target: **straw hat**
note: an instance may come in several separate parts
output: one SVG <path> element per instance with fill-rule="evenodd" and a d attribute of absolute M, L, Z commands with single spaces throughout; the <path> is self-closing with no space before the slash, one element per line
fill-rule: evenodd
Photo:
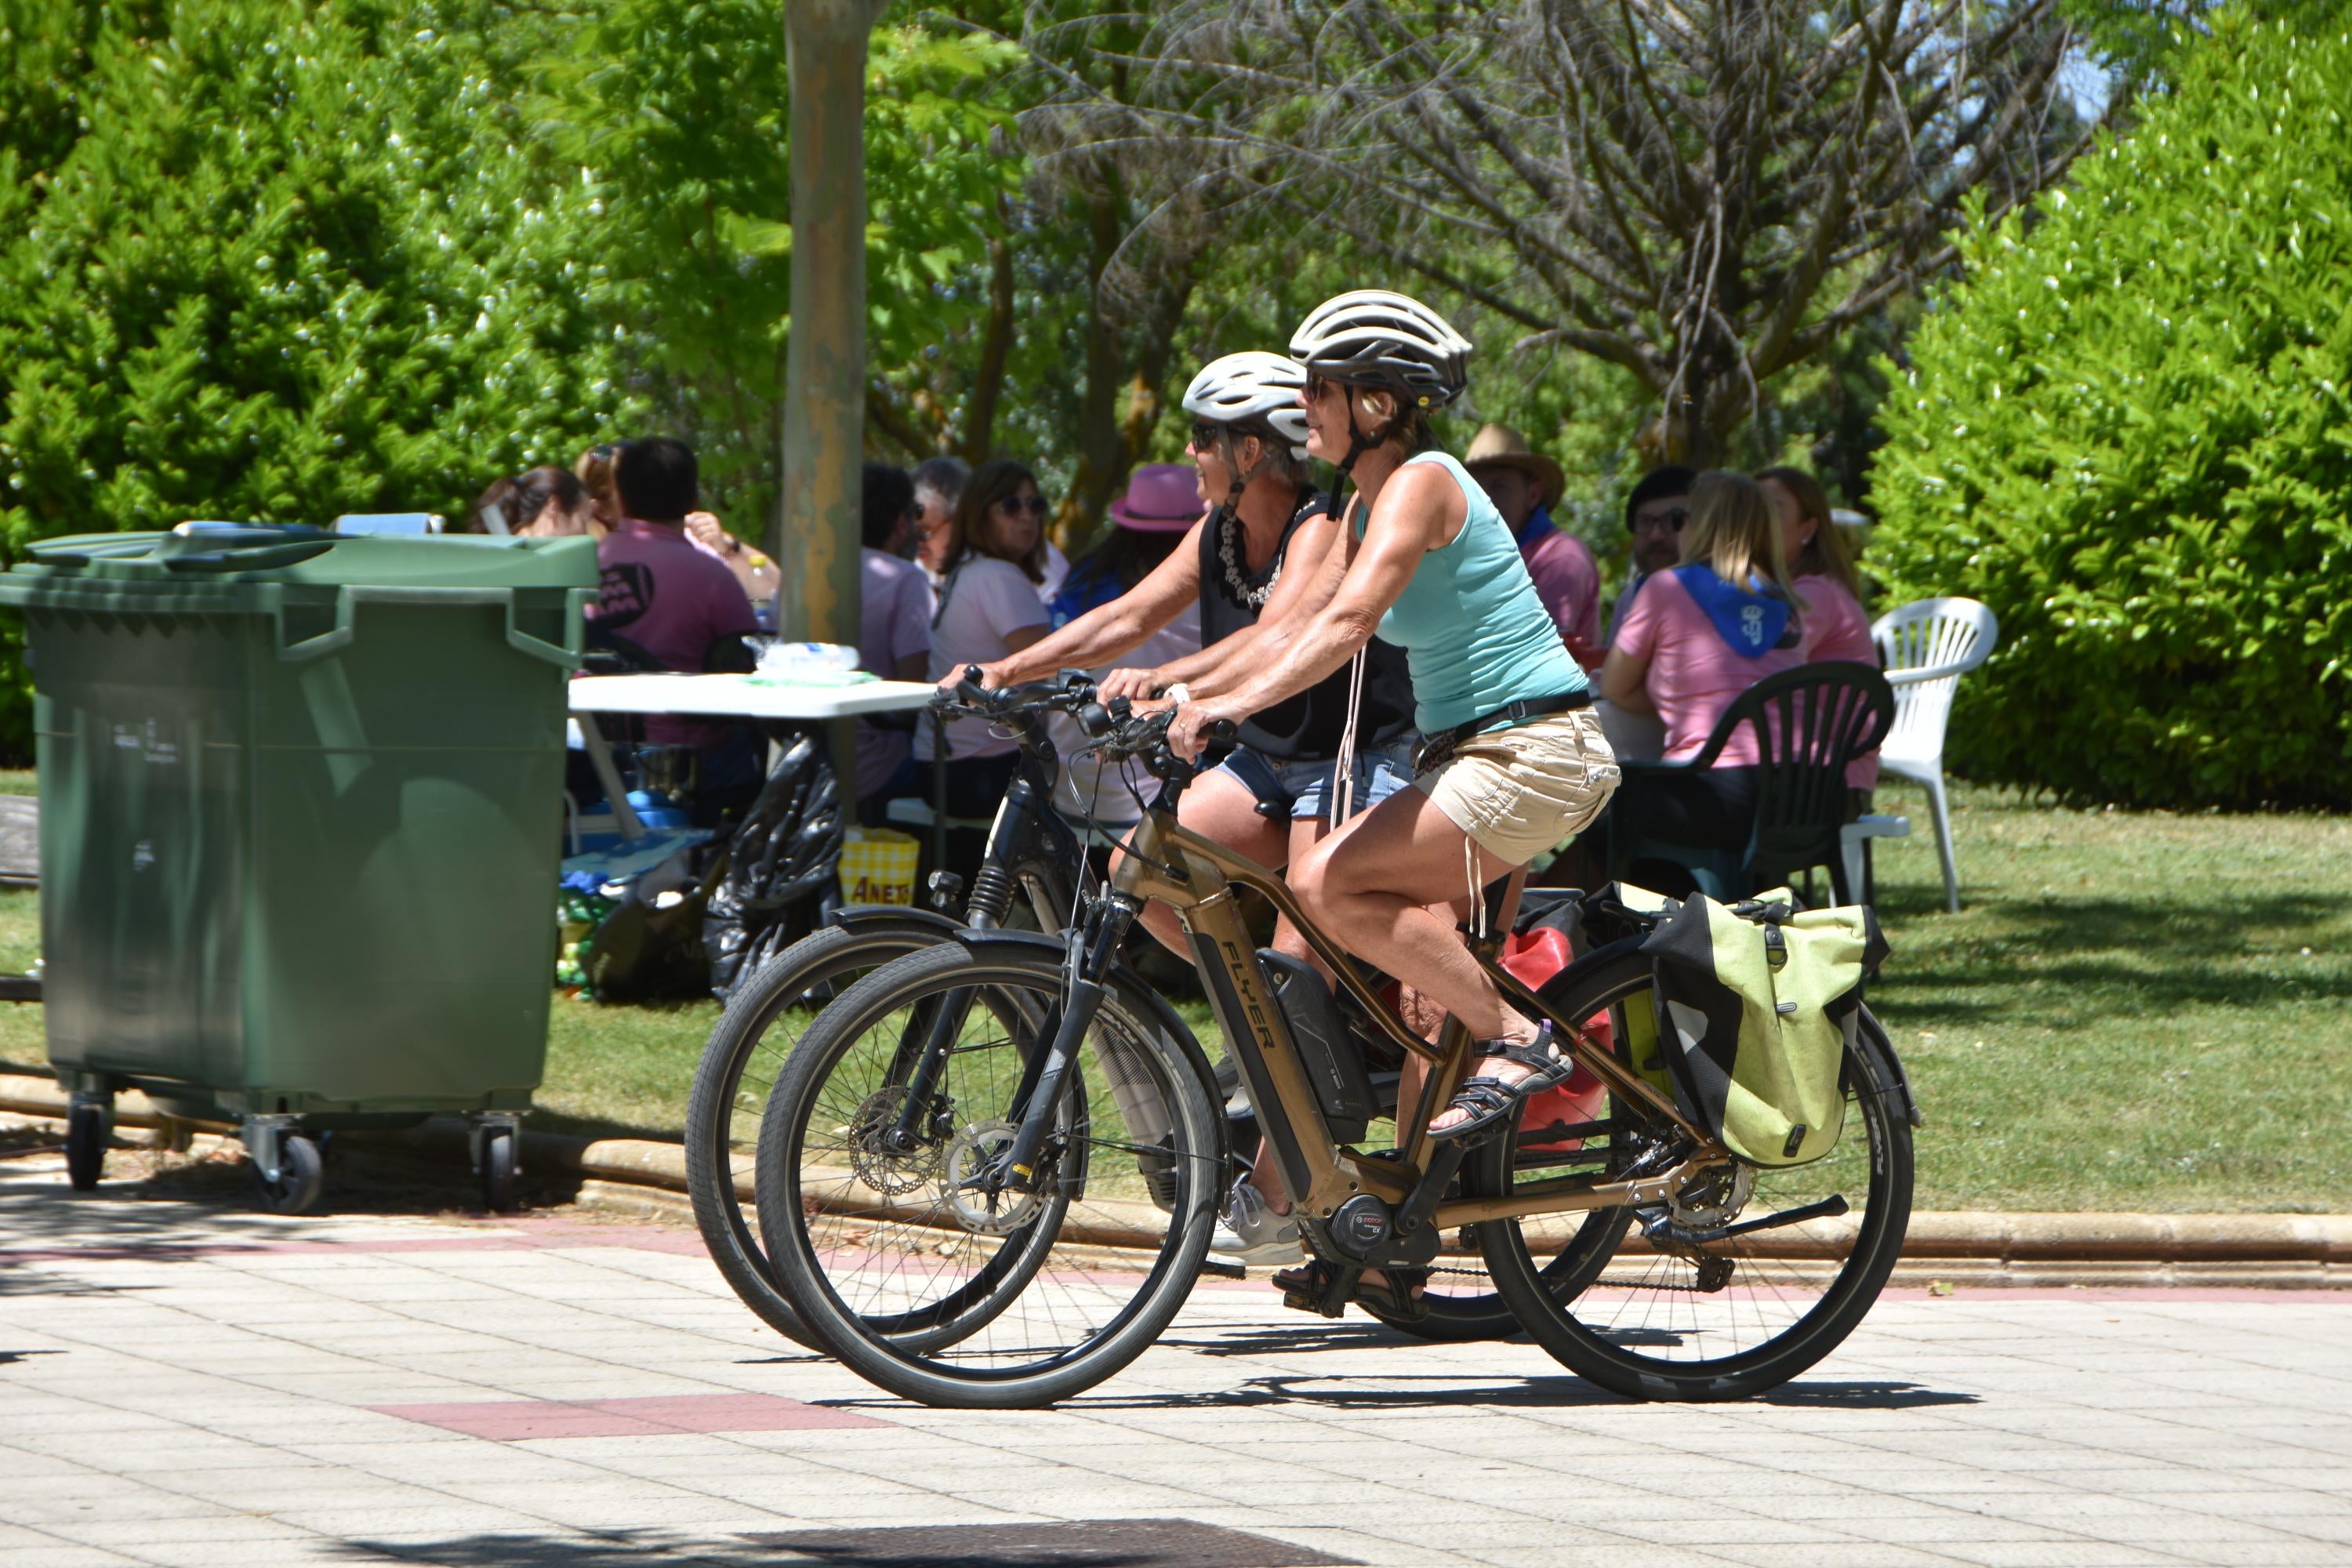
<path fill-rule="evenodd" d="M 1478 430 L 1463 459 L 1464 467 L 1474 472 L 1481 467 L 1510 468 L 1529 476 L 1538 485 L 1544 505 L 1559 500 L 1564 493 L 1564 472 L 1556 461 L 1531 450 L 1526 438 L 1515 429 L 1497 424 L 1488 424 Z"/>
<path fill-rule="evenodd" d="M 1183 531 L 1200 521 L 1208 510 L 1200 500 L 1195 469 L 1184 464 L 1150 464 L 1135 469 L 1125 493 L 1109 504 L 1108 513 L 1119 526 L 1146 532 Z"/>

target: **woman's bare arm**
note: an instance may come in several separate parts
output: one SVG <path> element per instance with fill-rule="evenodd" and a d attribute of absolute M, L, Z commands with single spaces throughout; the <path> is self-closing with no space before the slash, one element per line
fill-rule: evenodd
<path fill-rule="evenodd" d="M 1218 720 L 1238 721 L 1315 683 L 1339 668 L 1376 633 L 1381 616 L 1396 603 L 1428 552 L 1460 530 L 1466 513 L 1466 500 L 1445 469 L 1433 465 L 1409 465 L 1397 470 L 1383 487 L 1362 542 L 1354 542 L 1344 530 L 1329 559 L 1345 561 L 1336 590 L 1319 609 L 1277 627 L 1260 640 L 1254 671 L 1231 692 L 1186 704 L 1169 732 L 1181 755 L 1198 754 L 1200 731 Z"/>
<path fill-rule="evenodd" d="M 1171 555 L 1126 595 L 1083 615 L 1066 626 L 982 668 L 985 685 L 999 687 L 1043 678 L 1063 668 L 1087 668 L 1107 664 L 1147 641 L 1199 597 L 1197 524 Z M 960 677 L 960 672 L 950 672 L 948 684 Z"/>

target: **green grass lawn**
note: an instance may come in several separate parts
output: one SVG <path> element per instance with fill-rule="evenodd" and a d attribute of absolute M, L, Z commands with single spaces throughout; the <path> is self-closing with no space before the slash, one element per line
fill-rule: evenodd
<path fill-rule="evenodd" d="M 1961 790 L 1956 800 L 1964 911 L 1947 915 L 1922 798 L 1898 789 L 1883 794 L 1881 808 L 1911 816 L 1918 837 L 1879 844 L 1880 910 L 1895 952 L 1872 1000 L 1895 1038 L 1929 1120 L 1917 1146 L 1923 1208 L 2340 1211 L 2352 1206 L 2352 1159 L 2342 1144 L 2352 1089 L 2352 818 L 2073 812 L 2030 805 L 2010 792 Z M 555 1128 L 675 1136 L 714 1004 L 612 1008 L 556 996 L 539 1120 Z M 0 968 L 20 970 L 39 950 L 34 895 L 0 892 Z M 39 1008 L 0 1006 L 0 1059 L 40 1061 Z M 1205 1036 L 1205 1012 L 1195 1003 L 1183 1010 Z"/>

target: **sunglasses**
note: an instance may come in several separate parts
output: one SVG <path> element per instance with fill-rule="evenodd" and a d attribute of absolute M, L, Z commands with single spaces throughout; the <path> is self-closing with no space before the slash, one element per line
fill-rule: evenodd
<path fill-rule="evenodd" d="M 1024 513 L 1041 520 L 1047 515 L 1049 509 L 1048 501 L 1041 495 L 1033 495 L 1028 497 L 1010 496 L 1001 498 L 994 503 L 997 509 L 1009 516 L 1018 516 Z"/>
<path fill-rule="evenodd" d="M 1636 519 L 1632 531 L 1637 533 L 1664 530 L 1679 532 L 1688 521 L 1689 514 L 1687 509 L 1675 508 L 1663 513 Z"/>
<path fill-rule="evenodd" d="M 1223 426 L 1209 424 L 1196 424 L 1192 428 L 1190 443 L 1191 450 L 1208 450 L 1213 448 L 1227 432 Z"/>
<path fill-rule="evenodd" d="M 1310 401 L 1320 401 L 1328 391 L 1336 388 L 1345 392 L 1347 384 L 1310 372 L 1307 381 L 1307 392 Z"/>

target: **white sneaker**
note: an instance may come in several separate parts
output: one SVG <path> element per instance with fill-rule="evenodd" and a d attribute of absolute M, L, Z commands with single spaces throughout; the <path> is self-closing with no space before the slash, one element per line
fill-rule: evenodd
<path fill-rule="evenodd" d="M 1305 1258 L 1297 1223 L 1293 1215 L 1274 1214 L 1255 1188 L 1243 1179 L 1234 1186 L 1223 1217 L 1213 1233 L 1210 1252 L 1254 1264 L 1290 1262 Z"/>

